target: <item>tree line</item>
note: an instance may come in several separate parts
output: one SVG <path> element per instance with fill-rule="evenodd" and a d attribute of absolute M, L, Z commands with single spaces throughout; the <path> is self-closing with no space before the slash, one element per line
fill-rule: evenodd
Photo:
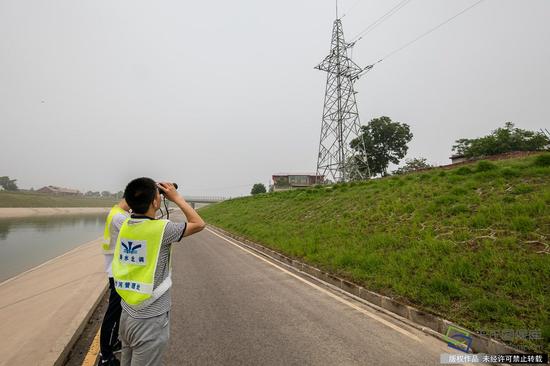
<path fill-rule="evenodd" d="M 0 187 L 7 191 L 18 191 L 18 187 L 16 183 L 17 179 L 11 179 L 7 176 L 4 176 L 0 177 Z"/>
<path fill-rule="evenodd" d="M 351 141 L 351 146 L 358 156 L 366 153 L 370 176 L 387 176 L 390 163 L 397 165 L 406 156 L 409 142 L 413 139 L 413 135 L 408 124 L 392 121 L 390 117 L 384 116 L 370 120 L 368 124 L 362 127 L 361 135 Z M 550 136 L 543 132 L 530 131 L 518 128 L 511 122 L 506 122 L 504 126 L 496 129 L 486 136 L 472 139 L 462 138 L 455 141 L 452 151 L 467 158 L 478 158 L 516 151 L 544 151 L 550 149 Z M 406 160 L 405 165 L 392 172 L 394 174 L 402 174 L 408 172 L 431 167 L 424 158 L 420 157 Z M 363 174 L 367 175 L 367 167 L 362 164 L 358 158 L 352 161 Z"/>
<path fill-rule="evenodd" d="M 398 165 L 408 152 L 408 145 L 413 137 L 409 124 L 393 121 L 385 115 L 371 120 L 365 125 L 361 127 L 361 134 L 349 143 L 355 153 L 348 165 L 348 169 L 352 172 L 358 170 L 365 176 L 373 177 L 394 174 L 404 174 L 410 172 L 433 167 L 428 163 L 426 158 L 420 157 L 405 160 L 405 164 L 390 173 L 387 168 L 392 164 Z M 453 152 L 466 158 L 478 158 L 510 152 L 521 151 L 545 151 L 550 150 L 550 134 L 546 131 L 531 131 L 518 128 L 511 122 L 506 122 L 503 126 L 492 131 L 488 135 L 473 139 L 463 138 L 458 139 L 452 147 Z M 252 187 L 251 195 L 267 192 L 265 186 L 259 182 Z M 368 167 L 357 157 L 366 155 Z"/>
<path fill-rule="evenodd" d="M 105 190 L 103 191 L 88 191 L 82 195 L 89 197 L 115 198 L 120 199 L 123 195 L 123 191 L 119 191 L 115 193 L 111 193 L 110 191 Z M 12 192 L 20 190 L 16 183 L 17 179 L 12 179 L 8 176 L 0 176 L 0 186 L 3 190 L 8 191 L 12 191 Z M 30 192 L 35 191 L 31 187 Z"/>

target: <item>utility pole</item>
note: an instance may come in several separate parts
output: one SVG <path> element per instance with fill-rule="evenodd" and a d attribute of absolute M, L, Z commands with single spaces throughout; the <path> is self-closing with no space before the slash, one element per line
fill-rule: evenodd
<path fill-rule="evenodd" d="M 315 68 L 319 70 L 327 72 L 327 78 L 317 164 L 317 174 L 336 182 L 346 182 L 352 180 L 364 180 L 371 177 L 366 154 L 365 143 L 361 140 L 362 147 L 361 152 L 356 152 L 349 146 L 352 140 L 362 135 L 360 122 L 353 85 L 360 75 L 370 69 L 372 65 L 362 68 L 352 61 L 347 52 L 354 46 L 345 42 L 341 20 L 337 18 L 333 24 L 330 54 Z"/>

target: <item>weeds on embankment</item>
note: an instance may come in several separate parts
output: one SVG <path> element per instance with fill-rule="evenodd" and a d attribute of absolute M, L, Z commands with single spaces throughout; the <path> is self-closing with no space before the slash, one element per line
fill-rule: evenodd
<path fill-rule="evenodd" d="M 532 350 L 542 343 L 544 351 L 549 352 L 550 330 L 550 153 L 526 158 L 492 162 L 482 161 L 455 169 L 445 170 L 439 169 L 359 183 L 351 183 L 259 195 L 231 200 L 203 208 L 200 212 L 208 222 L 353 281 L 367 288 L 440 315 L 475 331 L 533 330 L 540 331 L 543 341 L 516 339 L 509 343 Z"/>

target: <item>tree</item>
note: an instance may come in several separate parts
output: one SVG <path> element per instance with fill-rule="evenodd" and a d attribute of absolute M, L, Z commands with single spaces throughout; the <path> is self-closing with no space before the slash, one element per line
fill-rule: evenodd
<path fill-rule="evenodd" d="M 455 141 L 456 144 L 452 147 L 453 151 L 468 158 L 494 155 L 514 151 L 540 151 L 550 149 L 550 138 L 543 133 L 531 131 L 515 128 L 513 122 L 506 122 L 503 128 L 499 128 L 495 130 L 489 135 L 474 139 L 468 139 L 464 138 Z"/>
<path fill-rule="evenodd" d="M 419 170 L 433 167 L 433 166 L 427 163 L 427 159 L 425 158 L 420 157 L 418 158 L 408 159 L 405 161 L 405 165 L 397 169 L 398 170 L 393 171 L 393 174 L 403 174 Z"/>
<path fill-rule="evenodd" d="M 361 126 L 362 134 L 351 142 L 351 147 L 356 151 L 358 155 L 366 153 L 371 177 L 380 174 L 383 176 L 387 176 L 387 169 L 390 163 L 397 164 L 406 154 L 408 150 L 407 144 L 411 141 L 413 135 L 408 124 L 397 122 L 393 122 L 389 117 L 384 116 L 370 120 L 367 126 Z M 363 174 L 367 174 L 367 168 L 359 159 L 355 159 L 355 163 Z M 364 139 L 364 147 L 360 140 Z"/>
<path fill-rule="evenodd" d="M 266 188 L 264 184 L 260 183 L 257 183 L 253 185 L 251 192 L 252 195 L 254 195 L 262 193 L 266 193 Z"/>
<path fill-rule="evenodd" d="M 7 191 L 18 191 L 18 188 L 16 183 L 16 179 L 11 179 L 7 176 L 3 176 L 1 177 L 0 178 L 0 186 L 1 186 Z"/>
<path fill-rule="evenodd" d="M 102 197 L 110 197 L 113 195 L 108 191 L 102 191 L 101 194 Z"/>

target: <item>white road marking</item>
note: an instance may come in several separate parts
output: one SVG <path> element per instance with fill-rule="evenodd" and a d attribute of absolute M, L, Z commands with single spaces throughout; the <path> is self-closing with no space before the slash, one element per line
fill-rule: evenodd
<path fill-rule="evenodd" d="M 208 228 L 205 228 L 210 232 L 240 249 L 254 256 L 276 268 L 287 274 L 312 287 L 321 292 L 369 317 L 404 335 L 416 341 L 421 342 L 421 340 L 415 335 L 378 316 L 355 304 L 334 294 L 327 290 L 311 282 L 306 280 L 257 254 L 228 239 Z"/>

